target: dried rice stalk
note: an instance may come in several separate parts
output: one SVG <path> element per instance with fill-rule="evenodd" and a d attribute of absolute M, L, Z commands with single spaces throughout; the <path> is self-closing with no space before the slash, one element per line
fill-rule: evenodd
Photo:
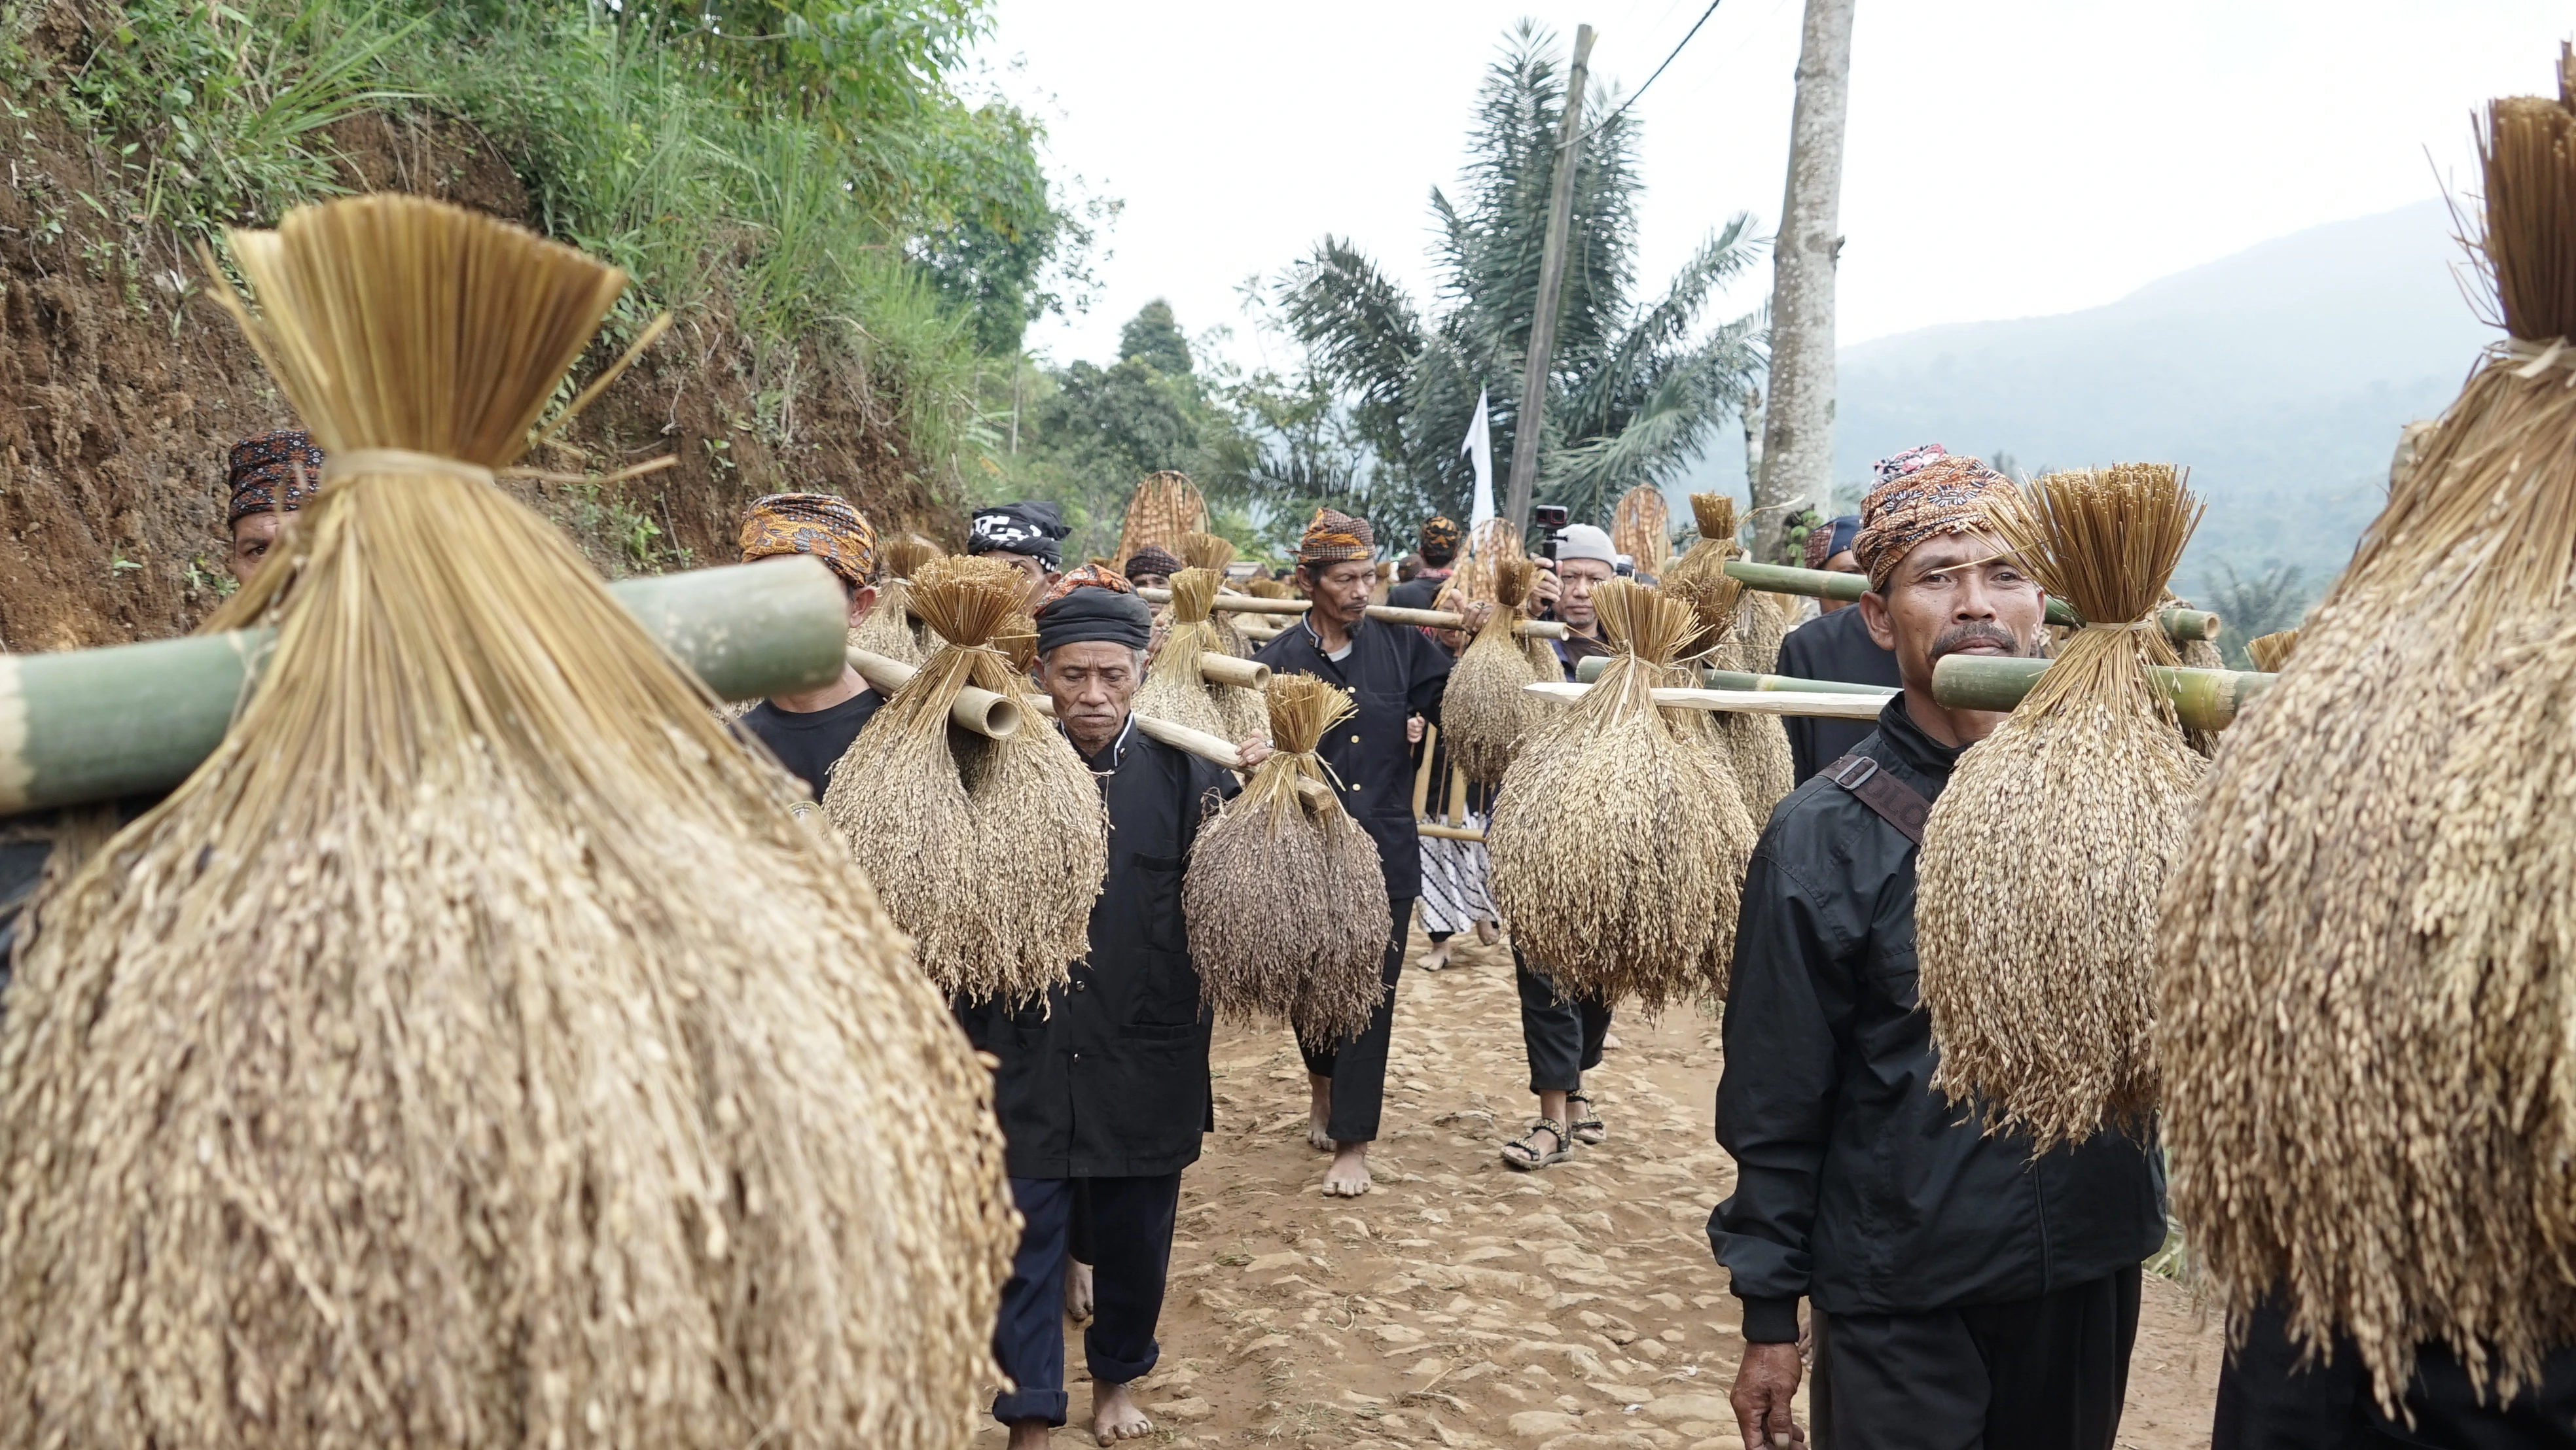
<path fill-rule="evenodd" d="M 1700 539 L 1664 575 L 1666 591 L 1692 604 L 1699 628 L 1683 654 L 1710 668 L 1774 673 L 1786 619 L 1773 596 L 1749 590 L 1722 570 L 1739 552 L 1734 500 L 1720 494 L 1693 494 L 1692 502 Z M 1674 712 L 1678 723 L 1703 731 L 1728 757 L 1749 818 L 1758 831 L 1794 784 L 1794 761 L 1780 717 L 1738 712 Z M 1685 671 L 1672 682 L 1694 686 L 1698 681 Z"/>
<path fill-rule="evenodd" d="M 2034 1153 L 2088 1138 L 2108 1124 L 2138 1130 L 2156 1107 L 2159 1087 L 2152 1043 L 2156 905 L 2189 829 L 2190 801 L 2206 763 L 2183 743 L 2171 705 L 2148 671 L 2174 657 L 2153 613 L 2204 507 L 2169 464 L 2049 473 L 1991 512 L 1995 529 L 2047 591 L 2072 603 L 2088 621 L 2006 722 L 1962 757 L 1926 823 L 1918 867 L 1916 921 L 1921 991 L 1940 1058 L 1933 1082 L 1955 1101 L 1976 1101 L 1991 1131 L 2026 1131 Z"/>
<path fill-rule="evenodd" d="M 1524 742 L 1507 770 L 1488 830 L 1494 896 L 1514 938 L 1570 991 L 1612 1002 L 1634 993 L 1650 1013 L 1683 996 L 1723 997 L 1743 874 L 1756 838 L 1727 761 L 1697 733 L 1682 730 L 1651 702 L 1650 689 L 1664 682 L 1696 624 L 1689 605 L 1631 581 L 1613 579 L 1593 594 L 1606 638 L 1619 653 L 1594 687 Z"/>
<path fill-rule="evenodd" d="M 47 902 L 0 1030 L 1 1445 L 960 1445 L 1013 1235 L 986 1075 L 842 851 L 789 813 L 783 776 L 735 742 L 690 680 L 540 517 L 458 465 L 506 466 L 624 282 L 623 274 L 507 225 L 420 198 L 365 197 L 291 211 L 276 232 L 229 233 L 265 316 L 245 323 L 282 391 L 340 467 L 284 538 L 285 551 L 208 626 L 275 623 L 277 650 L 222 747 L 163 803 L 124 831 Z"/>
<path fill-rule="evenodd" d="M 1205 568 L 1190 567 L 1171 577 L 1170 626 L 1133 705 L 1139 713 L 1235 740 L 1265 728 L 1269 711 L 1259 692 L 1206 681 L 1200 670 L 1201 656 L 1218 648 L 1217 630 L 1211 618 L 1211 606 L 1218 592 L 1219 576 Z"/>
<path fill-rule="evenodd" d="M 1294 598 L 1296 593 L 1286 581 L 1266 578 L 1257 578 L 1247 583 L 1246 592 L 1254 597 L 1274 599 Z"/>
<path fill-rule="evenodd" d="M 1332 783 L 1314 750 L 1326 730 L 1353 711 L 1348 694 L 1308 674 L 1274 675 L 1266 692 L 1275 753 L 1252 773 L 1244 791 L 1201 827 L 1183 887 L 1190 949 L 1200 974 L 1204 1003 L 1222 1018 L 1256 1024 L 1290 1020 L 1307 1040 L 1338 1041 L 1362 1029 L 1384 996 L 1382 969 L 1390 910 L 1376 844 L 1329 794 L 1320 810 L 1309 810 L 1296 789 L 1301 779 Z"/>
<path fill-rule="evenodd" d="M 1148 544 L 1179 555 L 1184 534 L 1206 530 L 1207 512 L 1203 498 L 1186 474 L 1168 470 L 1157 472 L 1140 481 L 1132 496 L 1122 523 L 1122 532 L 1115 558 L 1119 566 Z"/>
<path fill-rule="evenodd" d="M 970 685 L 1004 694 L 1034 717 L 1036 706 L 1019 647 L 1033 649 L 1034 631 L 1019 609 L 1026 596 L 1026 578 L 1010 566 L 982 557 L 944 557 L 922 565 L 914 580 L 913 603 L 944 643 L 869 721 L 834 772 L 823 803 L 897 924 L 913 935 L 922 970 L 944 991 L 980 999 L 1032 1000 L 1068 977 L 1069 964 L 1086 955 L 1088 915 L 1106 870 L 1107 820 L 1097 785 L 1070 743 L 1055 729 L 1025 728 L 998 742 L 949 729 L 949 710 L 960 688 Z"/>
<path fill-rule="evenodd" d="M 1527 560 L 1507 560 L 1494 567 L 1494 612 L 1456 662 L 1449 679 L 1441 711 L 1443 738 L 1451 762 L 1477 784 L 1499 784 L 1526 731 L 1547 718 L 1548 704 L 1525 688 L 1534 681 L 1562 678 L 1551 657 L 1548 671 L 1540 673 L 1513 628 L 1530 591 L 1538 567 Z"/>
<path fill-rule="evenodd" d="M 2511 340 L 2492 351 L 2411 459 L 2345 573 L 2305 625 L 2279 682 L 2229 731 L 2185 866 L 2167 896 L 2159 1042 L 2167 1067 L 2176 1197 L 2212 1284 L 2232 1311 L 2283 1283 L 2292 1331 L 2313 1344 L 2338 1327 L 2354 1337 L 2384 1405 L 2403 1394 L 2419 1342 L 2446 1341 L 2484 1385 L 2506 1395 L 2532 1382 L 2544 1351 L 2576 1338 L 2576 1051 L 2576 951 L 2567 704 L 2576 651 L 2565 624 L 2576 556 L 2576 395 L 2560 340 L 2576 329 L 2576 116 L 2561 99 L 2499 99 L 2487 117 L 2482 248 Z"/>
<path fill-rule="evenodd" d="M 927 657 L 930 646 L 927 626 L 914 616 L 910 603 L 911 580 L 923 565 L 941 553 L 937 545 L 919 535 L 907 533 L 884 543 L 879 562 L 880 581 L 878 598 L 869 613 L 849 634 L 848 644 L 918 666 Z"/>
<path fill-rule="evenodd" d="M 1229 566 L 1235 561 L 1235 547 L 1229 540 L 1209 532 L 1191 532 L 1182 537 L 1180 555 L 1187 567 L 1208 570 L 1215 578 L 1222 589 Z M 1221 652 L 1239 657 L 1249 657 L 1250 647 L 1231 614 L 1218 613 L 1209 620 L 1215 641 Z M 1233 701 L 1224 702 L 1231 720 L 1266 721 L 1266 712 L 1258 698 L 1246 694 L 1249 705 Z"/>
<path fill-rule="evenodd" d="M 2251 639 L 2246 646 L 2251 663 L 2258 672 L 2277 673 L 2286 667 L 2295 649 L 2300 632 L 2296 627 Z"/>
<path fill-rule="evenodd" d="M 1615 506 L 1612 536 L 1614 551 L 1629 554 L 1640 573 L 1659 577 L 1672 559 L 1669 508 L 1660 489 L 1652 485 L 1638 485 L 1622 495 Z"/>

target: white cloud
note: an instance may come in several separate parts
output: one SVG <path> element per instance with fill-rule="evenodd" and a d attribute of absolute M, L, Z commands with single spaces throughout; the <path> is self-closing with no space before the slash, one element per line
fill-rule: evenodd
<path fill-rule="evenodd" d="M 1849 342 L 1939 322 L 2057 312 L 2107 302 L 2148 280 L 2318 222 L 2381 211 L 2435 192 L 2425 152 L 2466 181 L 2470 113 L 2489 95 L 2552 90 L 2557 42 L 2576 20 L 2564 4 L 2520 0 L 1859 0 L 1843 214 L 1842 337 Z M 1514 20 L 1531 14 L 1569 38 L 1578 19 L 1600 27 L 1594 74 L 1636 86 L 1701 12 L 1702 0 L 1483 3 L 1479 0 L 1315 0 L 1289 7 L 1173 0 L 1002 0 L 998 35 L 984 50 L 1004 90 L 1048 115 L 1053 163 L 1127 203 L 1091 314 L 1034 328 L 1030 341 L 1061 359 L 1108 357 L 1121 321 L 1162 295 L 1192 331 L 1238 320 L 1234 289 L 1249 273 L 1273 274 L 1327 232 L 1349 235 L 1427 294 L 1427 190 L 1454 181 L 1476 83 Z M 1779 208 L 1802 0 L 1728 0 L 1643 101 L 1644 279 L 1651 286 L 1731 212 L 1751 210 L 1767 232 Z M 1741 309 L 1767 296 L 1767 272 L 1731 299 Z"/>

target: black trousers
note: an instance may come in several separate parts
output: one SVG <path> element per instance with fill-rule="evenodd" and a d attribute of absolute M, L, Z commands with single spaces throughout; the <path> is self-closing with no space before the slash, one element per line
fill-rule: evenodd
<path fill-rule="evenodd" d="M 1817 1450 L 2113 1450 L 2139 1312 L 2140 1270 L 2135 1268 L 2030 1299 L 1914 1315 L 1814 1314 L 1816 1368 L 1810 1401 Z"/>
<path fill-rule="evenodd" d="M 1299 1043 L 1309 1073 L 1332 1079 L 1332 1094 L 1327 1133 L 1337 1143 L 1373 1141 L 1379 1135 L 1394 1002 L 1402 967 L 1414 900 L 1408 898 L 1392 902 L 1392 926 L 1381 970 L 1386 992 L 1363 1031 L 1338 1043 L 1319 1046 L 1300 1036 Z"/>
<path fill-rule="evenodd" d="M 1165 1292 L 1180 1180 L 1176 1173 L 1151 1177 L 1060 1179 L 1010 1178 L 1010 1190 L 1026 1224 L 1001 1301 L 994 1339 L 994 1357 L 1016 1388 L 995 1397 L 993 1417 L 1005 1424 L 1036 1418 L 1056 1427 L 1065 1424 L 1068 1400 L 1064 1387 L 1063 1282 L 1075 1184 L 1086 1184 L 1093 1220 L 1095 1311 L 1084 1338 L 1087 1367 L 1094 1382 L 1127 1383 L 1149 1373 L 1160 1357 L 1155 1332 Z"/>
<path fill-rule="evenodd" d="M 2338 1335 L 2328 1360 L 2301 1366 L 2302 1349 L 2288 1334 L 2284 1312 L 2268 1301 L 2249 1318 L 2243 1344 L 2231 1352 L 2220 1377 L 2211 1450 L 2398 1450 L 2402 1447 L 2454 1447 L 2458 1450 L 2561 1450 L 2576 1445 L 2576 1348 L 2562 1348 L 2544 1359 L 2540 1384 L 2526 1388 L 2510 1402 L 2482 1404 L 2467 1372 L 2447 1346 L 2424 1346 L 2403 1403 L 2414 1424 L 2381 1413 L 2354 1344 Z"/>
<path fill-rule="evenodd" d="M 1563 995 L 1549 977 L 1529 966 L 1516 946 L 1514 952 L 1521 1021 L 1533 1093 L 1579 1090 L 1582 1072 L 1599 1066 L 1613 1014 L 1609 1003 Z"/>

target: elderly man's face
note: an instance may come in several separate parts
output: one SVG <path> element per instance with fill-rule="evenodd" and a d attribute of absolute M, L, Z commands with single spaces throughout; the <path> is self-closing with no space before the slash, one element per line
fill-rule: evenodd
<path fill-rule="evenodd" d="M 1589 633 L 1596 627 L 1597 616 L 1593 601 L 1594 590 L 1616 576 L 1614 565 L 1596 559 L 1577 558 L 1559 561 L 1558 568 L 1562 590 L 1555 607 L 1558 620 L 1579 631 Z"/>
<path fill-rule="evenodd" d="M 1350 560 L 1319 566 L 1304 566 L 1300 572 L 1314 611 L 1329 617 L 1345 629 L 1355 626 L 1363 616 L 1377 575 L 1375 563 L 1365 560 Z"/>
<path fill-rule="evenodd" d="M 227 558 L 228 567 L 238 584 L 247 584 L 265 561 L 279 535 L 285 516 L 273 509 L 244 515 L 233 523 L 231 548 Z"/>
<path fill-rule="evenodd" d="M 1916 546 L 1894 569 L 1883 591 L 1863 595 L 1860 604 L 1873 641 L 1895 653 L 1901 678 L 1908 687 L 1929 689 L 1936 661 L 1952 653 L 2011 656 L 2029 653 L 2045 620 L 2045 594 L 1994 535 L 1938 535 Z"/>
<path fill-rule="evenodd" d="M 1046 593 L 1058 576 L 1054 571 L 1049 570 L 1041 558 L 1031 555 L 995 550 L 986 552 L 983 557 L 1000 561 L 1019 569 L 1029 578 L 1029 590 L 1024 607 L 1032 613 L 1043 602 Z"/>
<path fill-rule="evenodd" d="M 1087 755 L 1107 745 L 1125 724 L 1131 701 L 1143 678 L 1141 651 L 1108 640 L 1061 644 L 1041 657 L 1036 673 L 1071 741 Z"/>

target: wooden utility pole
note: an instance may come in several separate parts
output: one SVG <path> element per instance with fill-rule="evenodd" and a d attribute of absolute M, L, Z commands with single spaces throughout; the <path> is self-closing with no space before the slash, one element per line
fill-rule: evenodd
<path fill-rule="evenodd" d="M 1558 318 L 1574 188 L 1582 138 L 1581 125 L 1589 55 L 1596 36 L 1592 26 L 1578 26 L 1560 122 L 1535 313 L 1526 356 L 1522 399 L 1514 418 L 1506 514 L 1515 529 L 1526 532 L 1543 435 L 1543 416 L 1551 355 Z"/>
<path fill-rule="evenodd" d="M 1775 281 L 1771 304 L 1769 394 L 1759 472 L 1753 481 L 1756 559 L 1767 562 L 1774 558 L 1792 503 L 1826 507 L 1830 499 L 1836 383 L 1835 334 L 1835 280 L 1839 247 L 1838 202 L 1847 111 L 1849 59 L 1855 0 L 1806 0 L 1784 205 L 1774 247 Z"/>

